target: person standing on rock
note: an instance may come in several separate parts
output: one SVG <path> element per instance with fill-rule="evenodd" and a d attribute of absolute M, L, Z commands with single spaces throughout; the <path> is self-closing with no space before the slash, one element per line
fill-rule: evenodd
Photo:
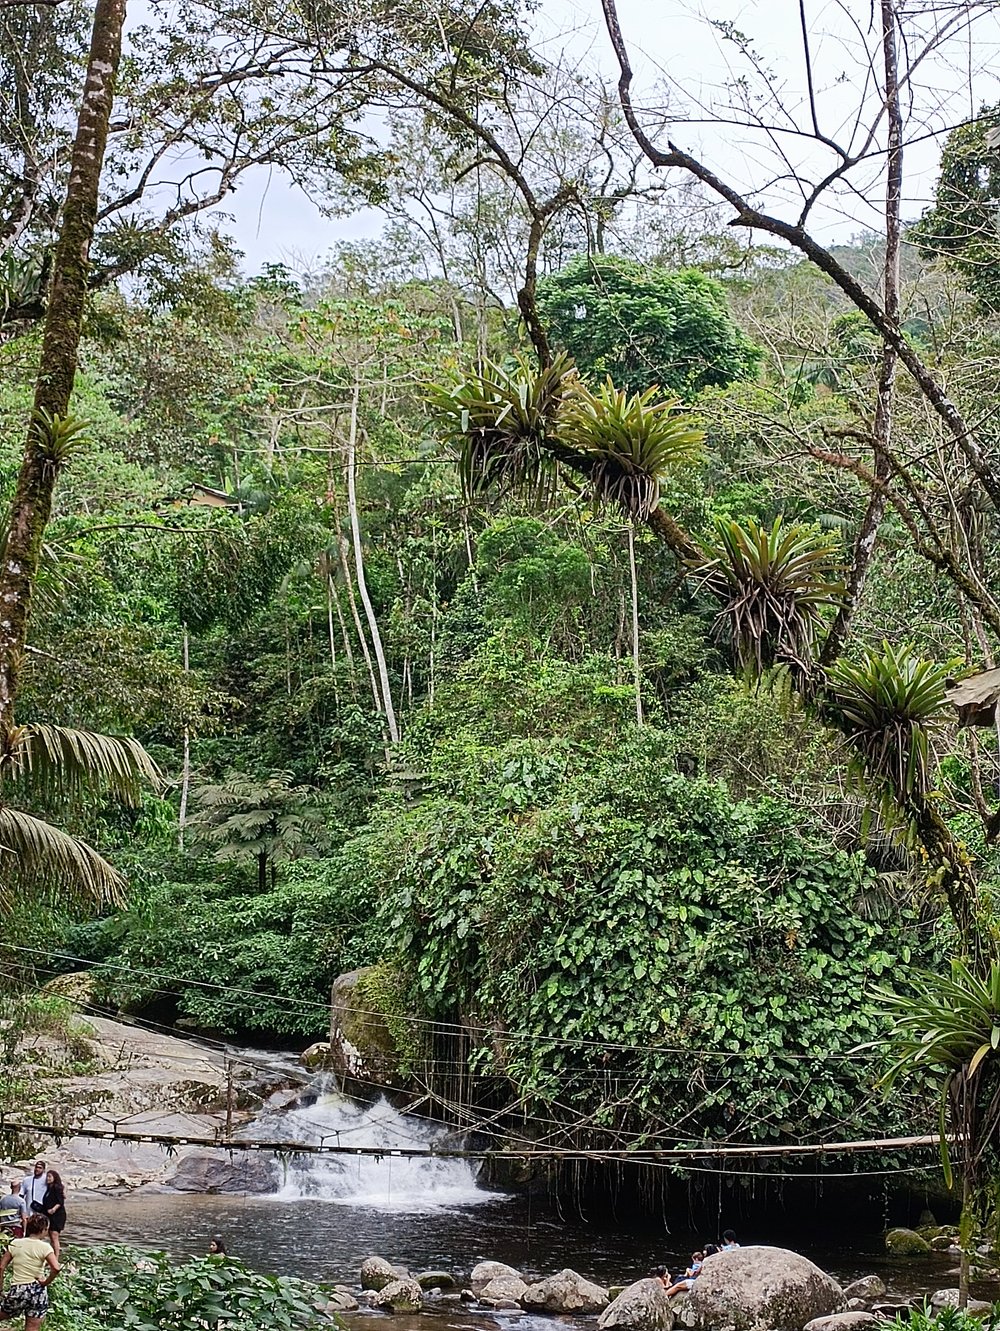
<path fill-rule="evenodd" d="M 21 1192 L 28 1215 L 43 1211 L 43 1200 L 46 1187 L 46 1165 L 44 1161 L 38 1159 L 34 1165 L 32 1173 L 25 1176 L 21 1183 Z"/>
<path fill-rule="evenodd" d="M 42 1203 L 43 1211 L 49 1225 L 49 1238 L 57 1259 L 60 1251 L 60 1236 L 66 1225 L 65 1191 L 60 1175 L 55 1170 L 49 1170 L 46 1175 L 46 1187 Z"/>

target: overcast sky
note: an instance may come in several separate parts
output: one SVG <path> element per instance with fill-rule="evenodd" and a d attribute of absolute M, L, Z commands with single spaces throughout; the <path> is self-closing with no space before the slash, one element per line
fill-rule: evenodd
<path fill-rule="evenodd" d="M 636 69 L 635 97 L 640 104 L 678 109 L 672 132 L 682 146 L 705 158 L 745 190 L 767 184 L 760 199 L 772 210 L 791 216 L 796 192 L 789 180 L 794 171 L 820 176 L 834 163 L 827 151 L 791 131 L 809 128 L 810 116 L 798 3 L 791 0 L 716 0 L 710 7 L 678 0 L 619 0 L 619 13 Z M 942 49 L 922 60 L 909 88 L 912 136 L 921 140 L 907 150 L 906 217 L 917 217 L 932 192 L 940 147 L 932 132 L 976 114 L 980 104 L 1000 101 L 1000 14 L 987 12 L 971 30 L 957 31 Z M 376 236 L 382 227 L 381 214 L 367 209 L 349 218 L 327 219 L 274 171 L 259 170 L 227 203 L 234 220 L 226 226 L 246 255 L 245 266 L 251 273 L 267 262 L 289 262 L 295 267 L 310 266 L 337 242 Z M 871 12 L 868 0 L 805 0 L 815 92 L 822 132 L 843 141 L 855 130 L 857 108 L 866 95 L 869 113 L 877 91 L 868 69 L 869 53 L 878 53 L 878 34 L 869 30 Z M 542 48 L 549 58 L 577 63 L 611 82 L 618 76 L 597 0 L 543 0 L 534 20 Z M 710 20 L 730 22 L 751 39 L 758 62 L 771 73 L 785 111 L 760 103 L 762 117 L 789 130 L 773 137 L 721 122 L 734 117 L 732 88 L 735 77 L 755 74 L 732 41 L 726 41 Z M 827 241 L 879 226 L 877 177 L 880 162 L 855 174 L 854 187 L 815 212 L 811 228 Z M 920 52 L 921 43 L 915 35 L 910 51 L 901 51 L 902 62 Z"/>

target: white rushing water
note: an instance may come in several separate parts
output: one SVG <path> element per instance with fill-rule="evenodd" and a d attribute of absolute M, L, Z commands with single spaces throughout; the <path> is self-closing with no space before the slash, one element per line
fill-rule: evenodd
<path fill-rule="evenodd" d="M 386 1210 L 425 1211 L 481 1203 L 497 1196 L 477 1186 L 477 1162 L 462 1159 L 410 1158 L 388 1154 L 391 1150 L 425 1148 L 436 1142 L 458 1149 L 463 1146 L 462 1135 L 417 1117 L 403 1114 L 384 1099 L 366 1106 L 334 1092 L 321 1094 L 310 1106 L 292 1108 L 256 1122 L 254 1136 L 342 1146 L 385 1149 L 387 1155 L 336 1155 L 300 1156 L 284 1162 L 285 1180 L 276 1197 L 283 1201 L 306 1199 Z"/>

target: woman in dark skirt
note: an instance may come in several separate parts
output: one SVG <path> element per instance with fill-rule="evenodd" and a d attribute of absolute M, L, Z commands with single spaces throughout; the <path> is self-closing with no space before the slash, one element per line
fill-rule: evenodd
<path fill-rule="evenodd" d="M 60 1237 L 66 1223 L 65 1190 L 59 1173 L 50 1169 L 46 1175 L 46 1189 L 42 1202 L 42 1209 L 49 1223 L 49 1239 L 58 1260 L 60 1248 Z"/>

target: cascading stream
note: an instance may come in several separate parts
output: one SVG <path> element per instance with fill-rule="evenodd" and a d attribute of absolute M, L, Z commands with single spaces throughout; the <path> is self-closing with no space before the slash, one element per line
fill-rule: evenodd
<path fill-rule="evenodd" d="M 457 1159 L 325 1155 L 303 1156 L 285 1162 L 285 1180 L 275 1197 L 282 1201 L 309 1199 L 382 1210 L 421 1211 L 481 1203 L 497 1197 L 477 1184 L 478 1166 L 472 1161 Z M 326 1092 L 308 1106 L 291 1108 L 256 1120 L 252 1134 L 258 1138 L 381 1149 L 423 1148 L 447 1138 L 447 1145 L 460 1149 L 462 1138 L 444 1127 L 396 1110 L 384 1097 L 371 1105 L 358 1103 L 335 1092 Z"/>

